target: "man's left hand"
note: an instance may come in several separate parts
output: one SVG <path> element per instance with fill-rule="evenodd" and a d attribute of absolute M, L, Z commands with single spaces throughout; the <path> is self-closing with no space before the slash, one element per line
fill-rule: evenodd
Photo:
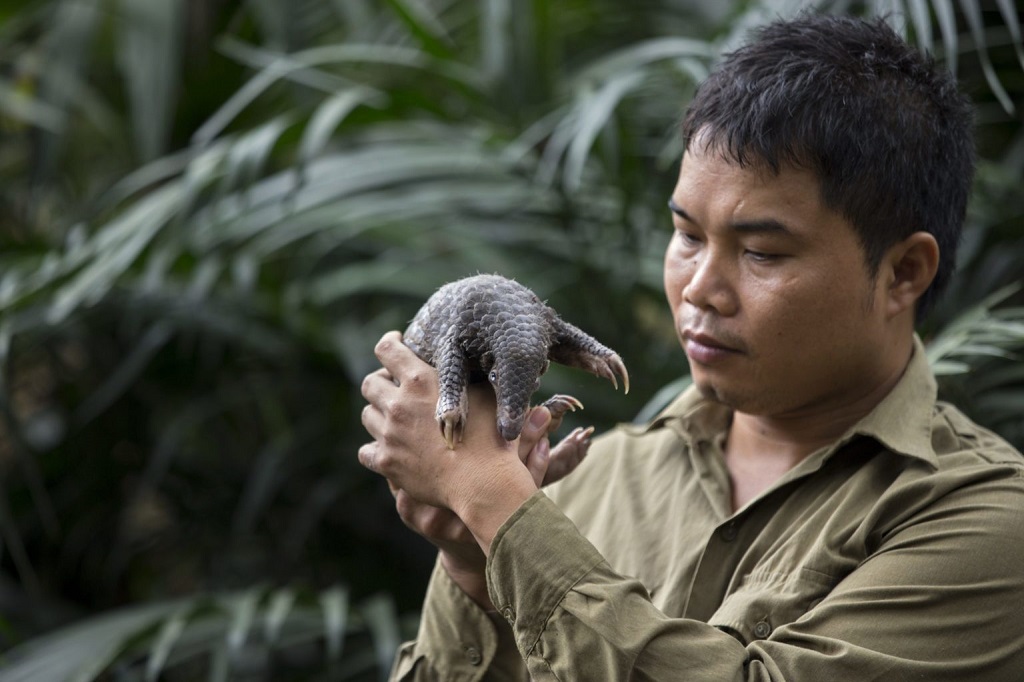
<path fill-rule="evenodd" d="M 386 477 L 392 485 L 425 504 L 450 509 L 464 521 L 485 551 L 501 523 L 527 498 L 537 490 L 533 477 L 518 455 L 518 441 L 507 442 L 498 433 L 495 423 L 495 401 L 493 392 L 487 384 L 470 387 L 469 415 L 462 440 L 453 451 L 448 449 L 436 422 L 437 380 L 435 371 L 404 345 L 398 332 L 388 332 L 374 348 L 383 368 L 367 376 L 361 390 L 368 403 L 362 414 L 363 424 L 375 441 L 359 448 L 359 461 L 368 468 Z"/>

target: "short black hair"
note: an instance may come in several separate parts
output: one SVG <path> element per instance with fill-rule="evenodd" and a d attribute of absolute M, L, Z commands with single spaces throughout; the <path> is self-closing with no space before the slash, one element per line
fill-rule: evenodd
<path fill-rule="evenodd" d="M 698 88 L 684 118 L 682 129 L 686 149 L 696 140 L 742 166 L 762 165 L 777 173 L 784 164 L 809 169 L 819 178 L 822 202 L 852 223 L 864 248 L 869 274 L 874 278 L 886 249 L 918 230 L 934 235 L 941 252 L 936 278 L 917 303 L 919 321 L 948 284 L 953 271 L 974 171 L 973 107 L 948 70 L 938 66 L 933 59 L 909 45 L 883 21 L 804 13 L 792 20 L 777 21 L 758 29 L 752 41 L 726 57 Z"/>

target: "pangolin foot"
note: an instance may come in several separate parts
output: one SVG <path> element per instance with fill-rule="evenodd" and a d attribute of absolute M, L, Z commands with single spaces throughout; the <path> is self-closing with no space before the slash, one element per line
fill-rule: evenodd
<path fill-rule="evenodd" d="M 452 409 L 438 414 L 437 420 L 448 449 L 455 450 L 455 444 L 462 441 L 465 424 L 465 415 L 460 411 L 456 409 Z"/>
<path fill-rule="evenodd" d="M 563 418 L 566 413 L 571 411 L 574 412 L 578 409 L 584 409 L 583 405 L 579 400 L 572 396 L 563 394 L 555 394 L 546 400 L 541 406 L 547 408 L 551 414 L 551 421 L 546 432 L 552 433 L 560 427 Z"/>

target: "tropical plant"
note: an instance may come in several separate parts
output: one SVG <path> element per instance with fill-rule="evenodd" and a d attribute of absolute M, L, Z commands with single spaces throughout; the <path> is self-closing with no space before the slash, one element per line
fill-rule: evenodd
<path fill-rule="evenodd" d="M 7 682 L 38 682 L 42 680 L 194 680 L 201 675 L 210 680 L 228 680 L 232 674 L 276 680 L 291 679 L 310 667 L 324 671 L 334 680 L 376 680 L 387 670 L 400 641 L 391 599 L 381 596 L 368 600 L 357 609 L 350 609 L 347 591 L 336 587 L 318 595 L 302 594 L 288 587 L 275 590 L 255 588 L 239 593 L 139 605 L 104 614 L 38 638 L 19 648 L 0 676 Z M 346 646 L 357 645 L 355 654 L 344 655 Z"/>
<path fill-rule="evenodd" d="M 674 127 L 682 106 L 716 59 L 759 23 L 812 5 L 821 11 L 885 14 L 914 40 L 954 65 L 977 99 L 982 160 L 958 275 L 950 296 L 921 329 L 947 393 L 1020 446 L 1024 377 L 1015 355 L 1024 347 L 1022 296 L 1006 287 L 1024 278 L 1020 179 L 1024 174 L 1024 49 L 1013 2 L 1000 0 L 992 12 L 975 0 L 929 0 L 699 3 L 695 0 L 519 2 L 508 0 L 251 0 L 247 3 L 126 0 L 0 1 L 0 212 L 6 224 L 0 238 L 0 643 L 21 645 L 8 652 L 11 670 L 31 670 L 61 642 L 78 653 L 78 679 L 181 679 L 200 668 L 214 680 L 228 677 L 240 646 L 258 646 L 267 665 L 249 676 L 270 675 L 279 639 L 249 637 L 258 622 L 264 634 L 294 619 L 304 641 L 336 653 L 339 631 L 333 596 L 341 583 L 355 604 L 390 591 L 400 612 L 415 610 L 431 563 L 431 550 L 398 524 L 386 488 L 357 466 L 361 377 L 375 367 L 372 345 L 386 329 L 400 329 L 436 285 L 476 271 L 499 271 L 526 282 L 564 314 L 621 352 L 631 370 L 633 389 L 627 399 L 579 373 L 553 368 L 542 390 L 586 394 L 587 409 L 566 424 L 607 426 L 673 394 L 660 388 L 686 371 L 661 294 L 660 261 L 668 232 L 664 206 L 681 149 Z M 348 653 L 391 647 L 396 620 L 389 627 L 354 628 Z M 296 680 L 341 674 L 337 662 L 329 673 L 290 671 Z M 304 657 L 313 670 L 335 656 Z"/>

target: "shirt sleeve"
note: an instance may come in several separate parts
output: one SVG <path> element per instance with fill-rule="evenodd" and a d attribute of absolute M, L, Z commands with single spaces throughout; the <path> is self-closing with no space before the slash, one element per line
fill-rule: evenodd
<path fill-rule="evenodd" d="M 656 609 L 641 583 L 615 573 L 597 551 L 541 492 L 530 498 L 503 526 L 493 542 L 487 570 L 490 597 L 513 628 L 515 639 L 533 680 L 672 680 L 684 677 L 712 682 L 828 679 L 838 682 L 921 679 L 938 680 L 986 679 L 996 682 L 1019 680 L 1024 664 L 1024 629 L 1019 627 L 1019 605 L 1024 602 L 1024 577 L 1019 567 L 1024 560 L 1024 538 L 1019 521 L 1022 488 L 1020 476 L 1005 483 L 1003 490 L 977 496 L 951 494 L 880 541 L 879 550 L 794 623 L 779 626 L 764 639 L 746 643 L 720 629 L 693 619 L 671 618 Z"/>
<path fill-rule="evenodd" d="M 477 682 L 484 679 L 499 682 L 521 682 L 527 679 L 525 665 L 515 645 L 509 625 L 495 612 L 487 612 L 469 598 L 450 578 L 441 564 L 437 561 L 428 586 L 417 639 L 403 644 L 399 650 L 389 679 L 393 682 Z"/>

